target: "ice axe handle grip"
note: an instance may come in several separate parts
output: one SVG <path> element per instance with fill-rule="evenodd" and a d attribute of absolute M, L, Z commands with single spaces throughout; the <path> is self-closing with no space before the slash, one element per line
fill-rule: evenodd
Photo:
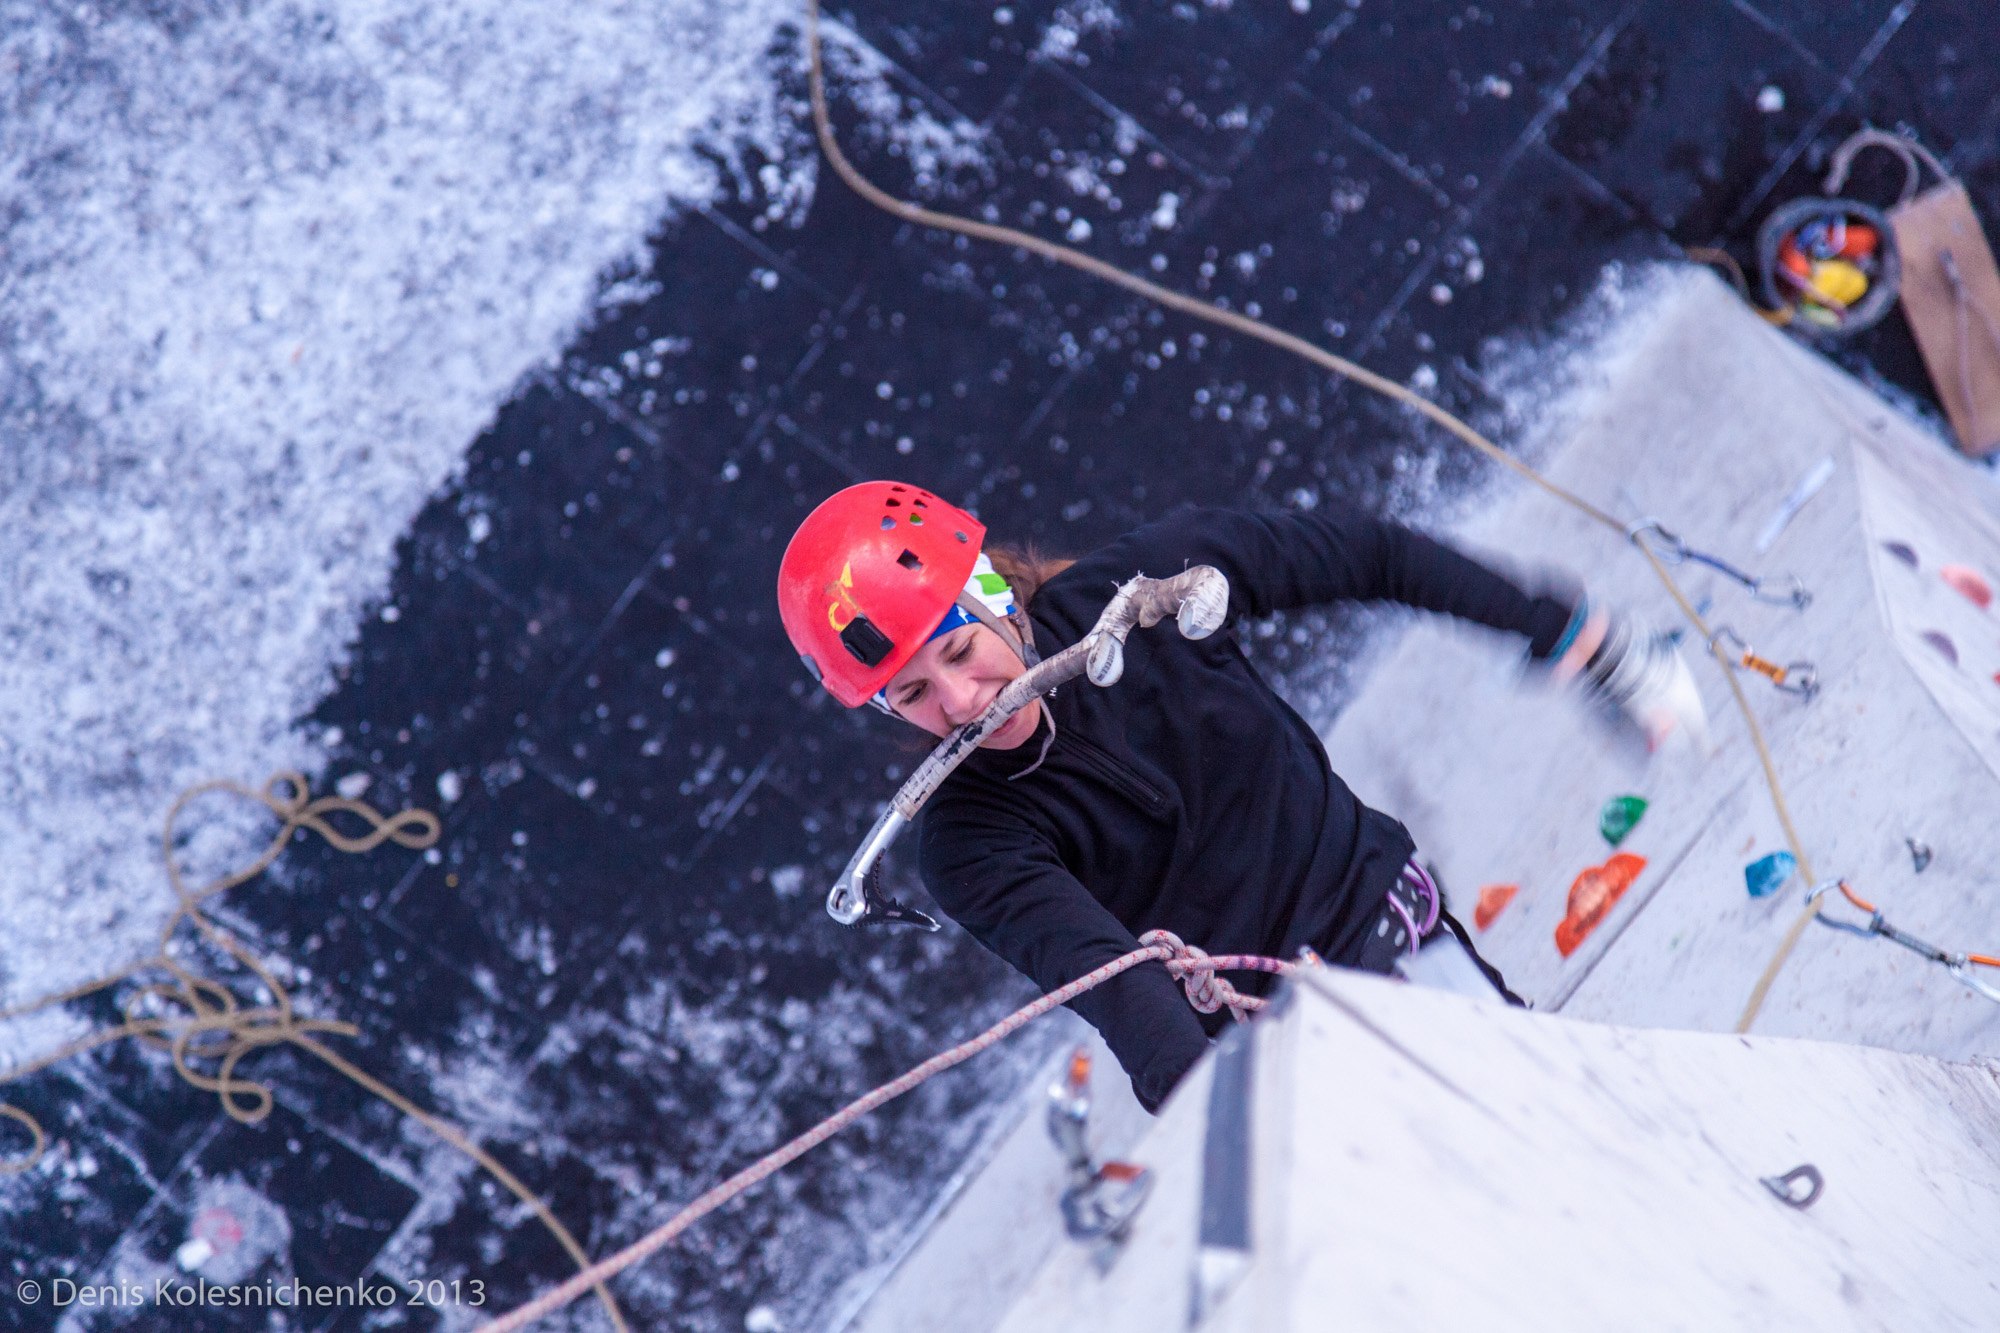
<path fill-rule="evenodd" d="M 1181 634 L 1192 641 L 1207 637 L 1225 623 L 1228 607 L 1228 578 L 1211 566 L 1193 566 L 1174 577 L 1158 580 L 1139 577 L 1125 583 L 1114 596 L 1088 639 L 1086 674 L 1093 684 L 1106 688 L 1122 677 L 1124 643 L 1133 627 L 1151 627 L 1169 615 L 1175 616 Z"/>

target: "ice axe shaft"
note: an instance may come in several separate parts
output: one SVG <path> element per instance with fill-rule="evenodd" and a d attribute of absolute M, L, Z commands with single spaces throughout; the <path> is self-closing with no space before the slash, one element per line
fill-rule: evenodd
<path fill-rule="evenodd" d="M 1036 665 L 1007 685 L 982 715 L 946 737 L 905 782 L 863 840 L 828 894 L 826 911 L 837 921 L 850 926 L 871 918 L 870 903 L 882 901 L 870 892 L 866 881 L 886 851 L 947 778 L 988 737 L 1031 701 L 1082 674 L 1099 686 L 1110 686 L 1122 676 L 1125 643 L 1134 627 L 1150 627 L 1173 615 L 1184 638 L 1201 640 L 1220 628 L 1227 616 L 1228 582 L 1219 569 L 1196 565 L 1171 578 L 1154 579 L 1139 575 L 1120 586 L 1089 633 L 1079 642 Z"/>

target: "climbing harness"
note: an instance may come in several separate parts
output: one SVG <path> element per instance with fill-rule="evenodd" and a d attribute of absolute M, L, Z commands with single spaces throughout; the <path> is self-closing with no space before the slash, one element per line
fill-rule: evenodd
<path fill-rule="evenodd" d="M 1424 939 L 1435 927 L 1441 913 L 1441 895 L 1433 877 L 1412 857 L 1402 869 L 1397 884 L 1385 896 L 1385 902 L 1402 926 L 1408 940 L 1408 954 L 1413 956 L 1419 952 Z M 1420 907 L 1425 914 L 1421 925 L 1416 919 L 1414 907 Z M 1412 899 L 1410 904 L 1403 900 L 1406 895 Z"/>
<path fill-rule="evenodd" d="M 1669 567 L 1691 562 L 1711 568 L 1743 586 L 1755 600 L 1774 605 L 1788 605 L 1801 612 L 1811 605 L 1812 593 L 1795 574 L 1778 577 L 1752 575 L 1715 555 L 1690 547 L 1682 537 L 1668 529 L 1658 519 L 1648 518 L 1627 528 L 1627 537 L 1637 543 L 1642 535 L 1651 534 L 1655 540 L 1651 546 L 1653 553 Z"/>
<path fill-rule="evenodd" d="M 1981 980 L 1973 971 L 1974 967 L 2000 969 L 2000 958 L 1979 954 L 1953 953 L 1891 925 L 1876 906 L 1860 897 L 1844 879 L 1814 886 L 1807 894 L 1807 905 L 1816 911 L 1815 919 L 1827 927 L 1863 937 L 1880 936 L 1946 968 L 1957 981 L 1990 1000 L 2000 1003 L 2000 989 Z M 1865 926 L 1837 920 L 1818 909 L 1821 899 L 1837 890 L 1853 907 L 1870 915 Z"/>
<path fill-rule="evenodd" d="M 1122 677 L 1124 643 L 1134 627 L 1150 627 L 1173 615 L 1184 638 L 1202 639 L 1221 627 L 1228 610 L 1227 578 L 1210 566 L 1196 566 L 1165 580 L 1138 576 L 1120 586 L 1091 630 L 1079 642 L 1034 666 L 1004 687 L 984 713 L 946 738 L 909 777 L 869 831 L 828 894 L 825 910 L 837 921 L 847 925 L 904 920 L 936 930 L 935 921 L 882 896 L 877 885 L 880 859 L 950 774 L 990 735 L 1035 699 L 1082 674 L 1102 688 Z"/>
<path fill-rule="evenodd" d="M 1795 661 L 1783 666 L 1760 656 L 1728 625 L 1716 627 L 1710 636 L 1709 645 L 1711 652 L 1770 680 L 1775 688 L 1809 701 L 1817 695 L 1819 687 L 1816 667 L 1810 661 Z"/>

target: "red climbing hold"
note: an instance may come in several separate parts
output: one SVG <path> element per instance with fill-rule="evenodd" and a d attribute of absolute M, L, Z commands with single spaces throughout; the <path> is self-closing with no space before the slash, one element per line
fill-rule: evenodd
<path fill-rule="evenodd" d="M 1646 858 L 1619 852 L 1602 865 L 1589 868 L 1578 875 L 1569 892 L 1566 916 L 1556 929 L 1555 940 L 1559 953 L 1568 958 L 1609 913 L 1647 864 Z"/>
<path fill-rule="evenodd" d="M 1990 607 L 1993 600 L 1993 592 L 1985 578 L 1975 570 L 1961 565 L 1943 565 L 1938 572 L 1946 584 L 1984 610 Z"/>
<path fill-rule="evenodd" d="M 1483 931 L 1489 928 L 1495 918 L 1513 899 L 1520 889 L 1517 884 L 1497 884 L 1483 887 L 1480 892 L 1474 915 L 1474 922 L 1477 929 Z"/>

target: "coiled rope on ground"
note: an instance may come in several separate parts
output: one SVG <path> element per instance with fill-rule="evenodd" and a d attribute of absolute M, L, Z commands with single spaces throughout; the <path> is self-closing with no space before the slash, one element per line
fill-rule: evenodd
<path fill-rule="evenodd" d="M 588 1266 L 588 1254 L 540 1197 L 461 1129 L 422 1107 L 322 1043 L 322 1036 L 357 1036 L 359 1029 L 349 1022 L 298 1015 L 289 990 L 266 964 L 203 911 L 203 902 L 259 876 L 275 863 L 296 830 L 309 830 L 343 853 L 367 853 L 390 841 L 412 851 L 431 847 L 441 834 L 438 818 L 429 811 L 409 808 L 387 816 L 366 803 L 337 796 L 311 797 L 304 775 L 284 771 L 256 789 L 231 781 L 212 781 L 190 788 L 177 798 L 164 820 L 160 850 L 177 905 L 160 931 L 156 953 L 97 979 L 0 1011 L 0 1023 L 91 997 L 151 974 L 168 978 L 138 984 L 122 998 L 122 1022 L 98 1029 L 0 1073 L 2 1086 L 88 1051 L 129 1037 L 169 1053 L 177 1075 L 199 1089 L 216 1094 L 225 1113 L 239 1122 L 252 1125 L 267 1117 L 275 1102 L 270 1087 L 237 1074 L 242 1058 L 266 1047 L 289 1043 L 319 1060 L 474 1161 L 531 1210 L 577 1265 Z M 177 827 L 184 811 L 198 799 L 224 793 L 259 803 L 280 821 L 262 853 L 245 866 L 198 887 L 187 883 L 175 852 Z M 183 927 L 253 976 L 268 1000 L 247 1006 L 230 986 L 175 959 L 172 949 Z M 35 1167 L 48 1149 L 47 1133 L 32 1114 L 9 1103 L 0 1103 L 0 1116 L 22 1124 L 33 1139 L 29 1150 L 0 1162 L 0 1174 L 17 1174 Z M 616 1330 L 627 1329 L 620 1308 L 606 1287 L 593 1285 Z M 369 826 L 360 837 L 341 833 L 328 818 L 348 814 Z"/>

